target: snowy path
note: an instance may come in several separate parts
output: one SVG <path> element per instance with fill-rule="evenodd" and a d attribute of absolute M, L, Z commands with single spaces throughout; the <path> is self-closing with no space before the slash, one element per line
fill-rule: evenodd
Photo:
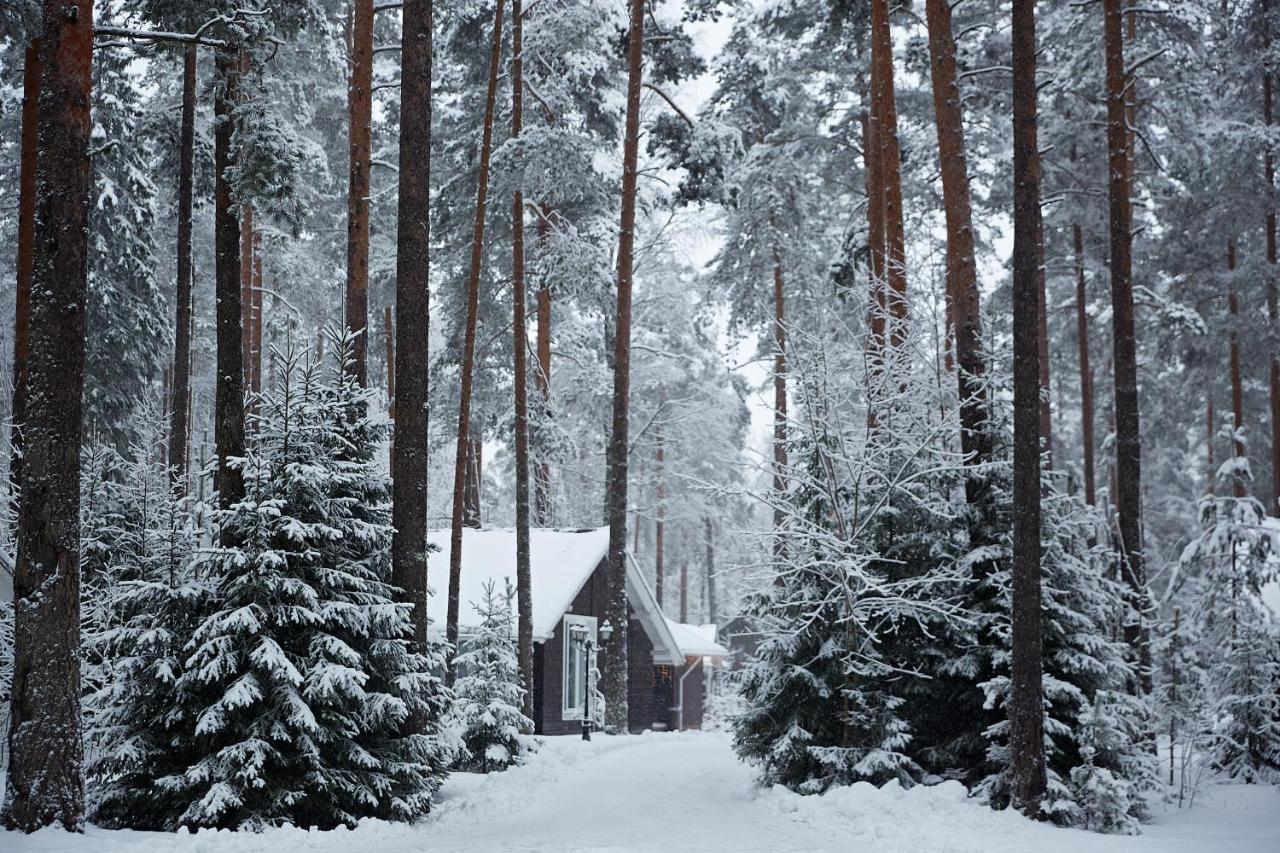
<path fill-rule="evenodd" d="M 30 837 L 0 832 L 0 848 L 9 853 L 292 853 L 296 851 L 392 853 L 688 853 L 708 851 L 776 853 L 982 851 L 1033 851 L 1037 853 L 1200 853 L 1277 853 L 1280 849 L 1280 792 L 1270 788 L 1218 788 L 1210 791 L 1204 808 L 1162 813 L 1140 838 L 1108 837 L 1036 824 L 1010 813 L 995 813 L 967 799 L 957 784 L 903 792 L 900 788 L 859 785 L 820 797 L 800 797 L 783 790 L 760 791 L 751 785 L 751 772 L 734 759 L 727 736 L 703 734 L 663 735 L 622 738 L 599 737 L 589 745 L 573 738 L 554 738 L 528 767 L 490 777 L 456 774 L 445 787 L 439 807 L 430 819 L 416 826 L 369 823 L 356 830 L 322 833 L 291 829 L 275 830 L 260 835 L 204 832 L 194 836 L 92 830 L 80 837 L 49 829 Z"/>

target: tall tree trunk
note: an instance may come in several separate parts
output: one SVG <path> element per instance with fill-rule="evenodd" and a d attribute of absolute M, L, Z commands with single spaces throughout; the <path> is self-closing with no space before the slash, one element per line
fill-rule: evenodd
<path fill-rule="evenodd" d="M 681 623 L 688 623 L 689 619 L 688 612 L 688 569 L 687 560 L 682 558 L 680 572 L 680 605 L 679 610 Z"/>
<path fill-rule="evenodd" d="M 540 279 L 536 299 L 537 327 L 536 351 L 538 366 L 536 374 L 537 384 L 543 406 L 542 417 L 549 417 L 551 402 L 551 357 L 552 296 L 549 282 L 544 274 Z M 548 447 L 541 447 L 536 468 L 534 510 L 535 524 L 540 527 L 550 526 L 551 520 L 551 472 Z M 549 212 L 544 206 L 539 212 L 537 223 L 538 246 L 543 247 L 549 235 L 550 226 L 546 218 Z"/>
<path fill-rule="evenodd" d="M 666 508 L 665 459 L 664 437 L 660 425 L 656 437 L 656 463 L 655 538 L 655 595 L 660 610 L 664 605 L 665 568 L 665 512 Z"/>
<path fill-rule="evenodd" d="M 387 400 L 388 404 L 388 413 L 393 419 L 395 414 L 395 348 L 393 310 L 391 305 L 385 305 L 384 310 L 384 364 Z"/>
<path fill-rule="evenodd" d="M 956 51 L 952 27 L 951 3 L 946 0 L 926 0 L 926 12 L 931 62 L 931 72 L 947 233 L 947 299 L 956 355 L 961 447 L 967 461 L 975 465 L 989 461 L 992 450 L 987 408 L 981 320 L 969 183 L 963 129 L 962 103 L 957 80 Z M 966 479 L 966 499 L 973 508 L 984 499 L 983 476 L 971 476 Z"/>
<path fill-rule="evenodd" d="M 1040 803 L 1046 791 L 1042 686 L 1041 569 L 1041 498 L 1039 424 L 1039 248 L 1041 236 L 1040 169 L 1037 126 L 1035 0 L 1014 0 L 1012 24 L 1014 179 L 1013 324 L 1014 351 L 1014 443 L 1011 677 L 1009 704 L 1010 731 L 1009 742 L 1013 781 L 1012 799 L 1014 807 L 1030 817 L 1040 817 Z"/>
<path fill-rule="evenodd" d="M 30 343 L 27 370 L 25 457 L 19 507 L 14 592 L 14 662 L 9 725 L 9 775 L 2 822 L 8 827 L 29 832 L 53 823 L 80 832 L 84 819 L 83 750 L 81 732 L 79 540 L 79 477 L 85 349 L 89 197 L 92 179 L 88 151 L 92 127 L 90 111 L 93 22 L 92 0 L 46 0 L 39 48 L 41 73 L 34 233 L 38 235 L 32 256 Z"/>
<path fill-rule="evenodd" d="M 1072 224 L 1073 236 L 1076 288 L 1076 318 L 1081 397 L 1081 424 L 1084 488 L 1086 501 L 1091 505 L 1096 505 L 1095 453 L 1094 444 L 1094 412 L 1093 379 L 1090 364 L 1083 234 L 1080 224 Z"/>
<path fill-rule="evenodd" d="M 703 518 L 706 551 L 704 559 L 704 569 L 707 574 L 707 621 L 716 623 L 716 539 L 712 525 L 712 517 L 708 516 Z"/>
<path fill-rule="evenodd" d="M 533 717 L 533 675 L 530 528 L 529 441 L 526 293 L 524 227 L 524 203 L 522 189 L 517 185 L 512 207 L 513 279 L 513 325 L 516 492 L 516 562 L 518 663 L 524 692 L 522 706 L 526 717 Z M 511 67 L 512 89 L 512 138 L 517 139 L 523 130 L 523 55 L 522 0 L 512 0 L 512 52 Z"/>
<path fill-rule="evenodd" d="M 883 180 L 881 187 L 884 220 L 886 303 L 889 325 L 888 345 L 895 354 L 901 349 L 907 338 L 907 286 L 900 157 L 895 98 L 891 30 L 889 16 L 889 0 L 871 0 L 871 38 L 872 62 L 876 70 L 873 76 L 873 84 L 877 89 L 876 105 L 878 114 L 878 127 L 875 131 L 878 167 Z"/>
<path fill-rule="evenodd" d="M 218 82 L 214 103 L 215 125 L 214 165 L 215 175 L 215 290 L 217 334 L 216 339 L 215 442 L 218 461 L 214 486 L 219 492 L 219 508 L 228 509 L 244 496 L 244 485 L 241 471 L 229 465 L 230 458 L 243 457 L 245 450 L 244 374 L 241 282 L 240 277 L 241 255 L 239 210 L 233 202 L 227 171 L 233 166 L 234 109 L 239 97 L 240 63 L 235 53 L 219 49 L 215 60 Z M 223 527 L 220 536 L 223 546 L 235 545 L 235 536 L 229 528 Z"/>
<path fill-rule="evenodd" d="M 773 523 L 776 537 L 775 554 L 782 546 L 781 530 L 785 522 L 785 515 L 781 506 L 781 496 L 786 489 L 785 472 L 788 463 L 787 442 L 787 368 L 786 345 L 785 292 L 784 272 L 781 253 L 775 242 L 772 254 L 773 258 L 774 348 L 774 410 L 773 445 L 774 467 L 772 488 L 778 504 L 775 508 Z M 772 227 L 774 217 L 770 212 L 770 223 Z"/>
<path fill-rule="evenodd" d="M 1274 330 L 1280 320 L 1280 297 L 1278 293 L 1277 225 L 1274 148 L 1268 142 L 1264 149 L 1265 204 L 1266 286 L 1268 317 Z M 1269 365 L 1269 385 L 1271 428 L 1271 452 L 1272 488 L 1268 511 L 1273 516 L 1280 515 L 1280 354 L 1272 344 Z M 1263 62 L 1263 118 L 1268 130 L 1273 124 L 1273 79 L 1269 64 Z M 1262 18 L 1263 52 L 1269 56 L 1272 46 L 1270 28 L 1269 0 L 1262 0 L 1260 9 Z"/>
<path fill-rule="evenodd" d="M 177 256 L 177 282 L 175 300 L 175 338 L 172 371 L 172 391 L 169 401 L 170 426 L 168 458 L 173 487 L 185 495 L 187 484 L 187 449 L 189 441 L 188 398 L 190 394 L 192 301 L 192 227 L 194 152 L 194 130 L 197 72 L 197 45 L 189 44 L 184 50 L 178 189 Z"/>
<path fill-rule="evenodd" d="M 368 384 L 367 352 L 370 216 L 369 210 L 372 120 L 372 87 L 374 0 L 353 0 L 351 39 L 351 68 L 348 90 L 349 112 L 349 181 L 347 235 L 347 272 L 345 294 L 345 322 L 347 329 L 355 335 L 352 369 L 362 388 Z"/>
<path fill-rule="evenodd" d="M 26 377 L 29 352 L 31 292 L 34 260 L 39 99 L 42 73 L 42 49 L 38 37 L 26 49 L 24 66 L 17 240 L 14 339 L 10 447 L 10 479 L 16 506 L 16 497 L 21 488 L 23 455 L 23 430 L 27 397 Z"/>
<path fill-rule="evenodd" d="M 451 651 L 445 679 L 451 685 L 454 677 L 452 657 L 457 647 L 462 553 L 462 534 L 465 508 L 468 441 L 473 438 L 470 420 L 479 288 L 482 268 L 485 218 L 494 116 L 503 26 L 503 0 L 496 0 L 483 125 L 468 286 L 460 387 L 453 494 L 446 635 Z"/>
<path fill-rule="evenodd" d="M 629 0 L 630 24 L 628 38 L 628 74 L 617 278 L 617 300 L 613 363 L 614 383 L 611 430 L 608 447 L 606 496 L 609 531 L 609 547 L 606 574 L 606 618 L 615 630 L 606 652 L 602 688 L 606 702 L 606 725 L 611 731 L 626 732 L 628 724 L 628 603 L 625 583 L 626 551 L 626 521 L 628 478 L 628 447 L 632 293 L 643 47 L 644 0 Z"/>
<path fill-rule="evenodd" d="M 244 379 L 244 388 L 248 391 L 251 387 L 253 335 L 253 322 L 252 315 L 253 305 L 254 219 L 252 206 L 246 205 L 242 208 L 239 239 L 240 259 L 240 266 L 242 349 L 242 368 Z"/>
<path fill-rule="evenodd" d="M 400 591 L 399 600 L 412 605 L 413 638 L 421 649 L 428 641 L 427 596 L 428 399 L 430 216 L 430 157 L 423 154 L 431 150 L 433 0 L 404 0 L 402 18 L 400 138 L 395 327 L 397 358 L 394 374 L 396 395 L 392 463 L 392 584 Z"/>
<path fill-rule="evenodd" d="M 1149 634 L 1145 624 L 1146 586 L 1141 508 L 1141 457 L 1131 254 L 1132 226 L 1128 148 L 1133 138 L 1127 129 L 1125 94 L 1127 78 L 1122 30 L 1123 0 L 1104 0 L 1104 36 L 1106 60 L 1112 309 L 1113 321 L 1113 357 L 1116 434 L 1116 503 L 1122 564 L 1135 616 L 1125 622 L 1125 638 L 1137 658 L 1140 669 L 1139 690 L 1150 693 L 1150 665 Z"/>
<path fill-rule="evenodd" d="M 873 60 L 868 95 L 870 109 L 863 115 L 863 157 L 866 182 L 870 283 L 868 301 L 868 344 L 870 368 L 869 383 L 877 387 L 882 378 L 883 358 L 885 346 L 885 256 L 882 175 L 878 154 L 879 150 L 878 132 L 880 120 L 878 109 L 877 69 Z M 874 420 L 874 409 L 869 406 L 869 420 Z"/>
<path fill-rule="evenodd" d="M 1234 273 L 1236 265 L 1236 247 L 1233 239 L 1228 241 L 1227 250 L 1227 266 L 1229 277 L 1229 294 L 1228 298 L 1230 321 L 1229 344 L 1229 366 L 1233 421 L 1233 441 L 1234 457 L 1238 460 L 1244 459 L 1247 451 L 1243 439 L 1243 398 L 1239 335 L 1239 303 L 1234 280 Z M 1236 498 L 1244 498 L 1247 493 L 1247 483 L 1242 471 L 1238 467 L 1233 470 L 1232 479 L 1233 493 Z"/>
<path fill-rule="evenodd" d="M 705 538 L 705 581 L 706 585 L 708 621 L 714 625 L 717 616 L 716 605 L 715 570 L 713 528 L 712 519 L 708 515 L 704 518 Z"/>
<path fill-rule="evenodd" d="M 261 394 L 262 386 L 263 337 L 264 310 L 263 268 L 261 230 L 255 230 L 253 237 L 253 260 L 251 298 L 251 342 L 250 389 L 253 395 Z"/>

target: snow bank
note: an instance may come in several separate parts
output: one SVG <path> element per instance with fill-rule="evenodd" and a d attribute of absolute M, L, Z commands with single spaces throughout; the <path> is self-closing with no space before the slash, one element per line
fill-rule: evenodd
<path fill-rule="evenodd" d="M 448 779 L 432 816 L 414 826 L 367 821 L 354 830 L 318 832 L 294 828 L 273 829 L 261 834 L 203 831 L 194 835 L 104 831 L 92 828 L 82 836 L 50 828 L 30 836 L 0 831 L 0 850 L 10 853 L 376 853 L 717 853 L 1003 853 L 1275 853 L 1280 832 L 1280 792 L 1268 786 L 1211 786 L 1191 810 L 1157 805 L 1155 821 L 1139 836 L 1104 836 L 1032 822 L 1011 811 L 996 812 L 969 798 L 957 782 L 905 790 L 895 783 L 879 788 L 865 783 L 805 798 L 784 789 L 757 789 L 753 771 L 735 759 L 728 736 L 709 733 L 653 733 L 634 737 L 598 736 L 588 744 L 575 737 L 552 737 L 528 765 L 492 775 L 456 774 Z"/>
<path fill-rule="evenodd" d="M 759 790 L 758 799 L 765 808 L 838 837 L 857 838 L 860 848 L 885 853 L 929 851 L 989 851 L 994 839 L 1019 835 L 1025 838 L 1028 831 L 1043 829 L 1014 812 L 995 812 L 972 800 L 964 786 L 957 781 L 905 789 L 896 782 L 879 787 L 863 782 L 818 795 L 802 796 L 780 787 Z"/>

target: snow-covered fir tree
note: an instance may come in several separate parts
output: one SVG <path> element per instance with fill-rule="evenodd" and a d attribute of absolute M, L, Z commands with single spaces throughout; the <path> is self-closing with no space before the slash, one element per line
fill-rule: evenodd
<path fill-rule="evenodd" d="M 463 650 L 454 660 L 461 674 L 453 686 L 457 696 L 456 712 L 466 752 L 461 758 L 460 768 L 482 772 L 498 770 L 523 763 L 526 757 L 538 748 L 538 740 L 532 736 L 533 722 L 521 712 L 524 689 L 520 683 L 512 618 L 512 603 L 515 592 L 508 581 L 506 589 L 499 591 L 492 580 L 484 584 L 482 600 L 471 603 L 481 620 L 475 633 L 462 637 Z"/>
<path fill-rule="evenodd" d="M 85 701 L 92 760 L 89 765 L 94 820 L 104 825 L 155 829 L 172 828 L 169 817 L 184 806 L 159 780 L 182 769 L 192 757 L 193 709 L 181 699 L 177 687 L 193 632 L 211 606 L 212 588 L 195 573 L 195 555 L 201 537 L 187 500 L 173 491 L 169 469 L 163 460 L 167 424 L 154 404 L 143 407 L 130 431 L 135 438 L 127 457 L 117 459 L 114 514 L 119 521 L 110 548 L 102 556 L 110 586 L 102 583 L 94 593 L 104 602 L 90 611 L 100 614 L 89 621 L 86 633 L 93 691 Z M 92 558 L 97 551 L 86 549 L 85 555 Z M 90 514 L 91 524 L 103 516 Z"/>
<path fill-rule="evenodd" d="M 1048 484 L 1042 501 L 1042 625 L 1044 649 L 1043 693 L 1046 709 L 1045 726 L 1049 789 L 1041 808 L 1045 816 L 1060 823 L 1111 832 L 1133 833 L 1146 815 L 1145 795 L 1158 786 L 1152 739 L 1154 725 L 1148 700 L 1130 691 L 1138 679 L 1123 642 L 1115 638 L 1114 627 L 1126 607 L 1124 585 L 1112 575 L 1118 556 L 1112 548 L 1099 544 L 1105 527 L 1099 514 L 1076 496 L 1063 494 Z M 992 656 L 994 676 L 980 685 L 989 708 L 1002 710 L 1009 687 L 1008 564 L 1005 557 L 993 579 L 1003 606 L 996 610 L 991 627 L 1000 641 Z M 978 787 L 998 807 L 1008 803 L 1008 722 L 1002 715 L 986 730 L 989 773 Z"/>
<path fill-rule="evenodd" d="M 930 634 L 927 625 L 954 617 L 945 589 L 954 582 L 955 559 L 947 560 L 945 491 L 921 454 L 928 452 L 900 413 L 898 440 L 866 439 L 865 419 L 820 355 L 803 388 L 805 419 L 793 423 L 786 493 L 773 497 L 785 511 L 785 527 L 771 541 L 775 579 L 749 599 L 748 612 L 761 625 L 765 640 L 737 680 L 747 707 L 734 721 L 735 746 L 741 756 L 760 767 L 760 780 L 810 794 L 859 780 L 913 780 L 922 770 L 911 753 L 912 732 L 906 718 L 901 684 L 925 658 L 923 653 L 908 661 L 901 652 Z"/>
<path fill-rule="evenodd" d="M 237 546 L 213 551 L 199 569 L 217 584 L 214 610 L 195 631 L 178 692 L 195 714 L 191 763 L 156 783 L 185 804 L 166 820 L 171 825 L 256 828 L 281 823 L 322 826 L 351 825 L 366 816 L 409 820 L 426 812 L 458 748 L 457 736 L 443 724 L 451 696 L 434 674 L 443 662 L 438 648 L 412 650 L 408 641 L 408 607 L 395 602 L 395 590 L 388 585 L 390 528 L 386 477 L 378 472 L 375 454 L 384 425 L 369 410 L 368 397 L 344 372 L 351 340 L 330 334 L 332 366 L 327 373 L 292 352 L 277 352 L 272 387 L 261 399 L 253 448 L 240 463 L 246 479 L 247 496 L 217 520 L 233 531 Z"/>
<path fill-rule="evenodd" d="M 1280 637 L 1273 610 L 1262 600 L 1262 588 L 1276 579 L 1274 554 L 1280 530 L 1267 519 L 1261 503 L 1248 493 L 1252 478 L 1248 460 L 1238 454 L 1225 461 L 1218 472 L 1218 488 L 1201 499 L 1201 532 L 1182 552 L 1172 603 L 1178 610 L 1178 626 L 1166 640 L 1179 662 L 1177 688 L 1168 669 L 1166 689 L 1175 690 L 1168 713 L 1185 729 L 1184 746 L 1189 744 L 1212 772 L 1245 782 L 1280 780 Z"/>

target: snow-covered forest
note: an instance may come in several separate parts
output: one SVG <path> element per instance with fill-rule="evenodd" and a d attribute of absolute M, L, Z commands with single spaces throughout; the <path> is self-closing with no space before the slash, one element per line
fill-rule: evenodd
<path fill-rule="evenodd" d="M 932 850 L 1274 850 L 1280 818 L 1280 305 L 1273 77 L 1280 64 L 1280 0 L 402 0 L 0 0 L 0 755 L 4 849 L 122 851 L 291 849 L 604 850 Z"/>

